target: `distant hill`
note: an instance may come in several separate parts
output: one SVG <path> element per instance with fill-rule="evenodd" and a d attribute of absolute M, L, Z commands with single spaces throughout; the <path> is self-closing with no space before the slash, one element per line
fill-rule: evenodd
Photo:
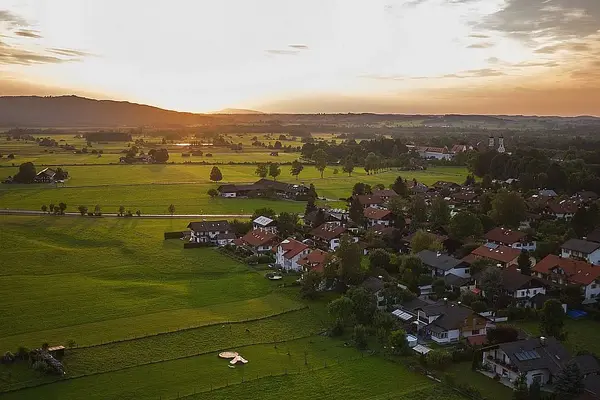
<path fill-rule="evenodd" d="M 227 115 L 234 114 L 244 114 L 249 115 L 266 114 L 262 112 L 254 110 L 244 109 L 227 108 L 213 113 L 214 114 L 229 114 Z"/>
<path fill-rule="evenodd" d="M 45 97 L 31 96 L 9 96 L 0 98 L 0 126 L 5 127 L 112 127 L 167 126 L 190 125 L 207 123 L 212 121 L 212 117 L 204 114 L 182 113 L 134 103 L 105 100 L 96 100 L 74 96 Z"/>

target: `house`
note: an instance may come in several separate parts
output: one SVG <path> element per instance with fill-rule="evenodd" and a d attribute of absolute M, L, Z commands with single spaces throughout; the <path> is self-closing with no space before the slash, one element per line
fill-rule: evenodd
<path fill-rule="evenodd" d="M 37 173 L 35 179 L 34 177 L 34 182 L 37 183 L 51 183 L 55 181 L 55 179 L 56 171 L 52 169 L 49 168 L 45 168 Z"/>
<path fill-rule="evenodd" d="M 417 151 L 421 157 L 425 159 L 450 160 L 453 158 L 454 154 L 449 151 L 448 147 L 425 147 L 421 146 L 416 148 Z"/>
<path fill-rule="evenodd" d="M 450 197 L 451 203 L 455 205 L 465 205 L 476 204 L 478 201 L 478 197 L 477 193 L 470 191 L 462 191 L 451 194 Z"/>
<path fill-rule="evenodd" d="M 518 304 L 524 306 L 531 306 L 531 298 L 538 294 L 546 294 L 546 290 L 547 284 L 539 278 L 522 274 L 517 269 L 504 269 L 502 272 L 502 291 L 507 295 L 515 299 Z"/>
<path fill-rule="evenodd" d="M 488 244 L 492 244 L 501 245 L 520 250 L 532 251 L 536 251 L 536 242 L 530 239 L 526 233 L 505 228 L 500 227 L 496 227 L 485 234 L 484 237 Z"/>
<path fill-rule="evenodd" d="M 576 203 L 564 200 L 558 202 L 552 201 L 548 202 L 542 210 L 542 214 L 557 219 L 562 219 L 569 220 L 573 218 L 578 209 L 578 205 Z"/>
<path fill-rule="evenodd" d="M 382 198 L 378 196 L 372 195 L 357 195 L 356 198 L 361 206 L 363 206 L 363 208 L 372 207 L 377 208 L 381 208 L 385 204 L 385 200 Z"/>
<path fill-rule="evenodd" d="M 561 245 L 561 257 L 585 260 L 590 263 L 598 265 L 600 264 L 600 243 L 578 239 L 571 239 Z"/>
<path fill-rule="evenodd" d="M 277 245 L 275 253 L 276 253 L 276 263 L 282 268 L 287 271 L 300 271 L 303 267 L 298 261 L 309 254 L 311 250 L 307 245 L 292 238 L 288 238 Z"/>
<path fill-rule="evenodd" d="M 432 304 L 416 308 L 418 329 L 435 342 L 439 344 L 445 344 L 457 342 L 461 339 L 473 336 L 485 336 L 488 328 L 492 326 L 488 319 L 476 313 L 471 309 L 460 304 L 448 301 L 445 299 Z"/>
<path fill-rule="evenodd" d="M 281 198 L 292 199 L 296 199 L 300 198 L 308 193 L 309 188 L 303 185 L 291 184 L 265 179 L 263 178 L 252 184 L 234 184 L 220 185 L 217 189 L 220 194 L 220 196 L 228 198 L 255 196 L 265 196 L 270 192 Z"/>
<path fill-rule="evenodd" d="M 584 203 L 588 204 L 594 202 L 599 199 L 598 198 L 598 194 L 592 191 L 580 191 L 582 192 L 577 192 L 574 196 L 575 198 Z"/>
<path fill-rule="evenodd" d="M 461 292 L 471 291 L 475 286 L 471 277 L 465 277 L 456 275 L 452 273 L 444 275 L 444 280 L 446 287 L 448 287 L 452 290 L 458 290 Z"/>
<path fill-rule="evenodd" d="M 394 197 L 398 197 L 398 194 L 392 189 L 383 189 L 379 190 L 374 190 L 372 195 L 380 198 L 384 201 L 386 202 L 390 200 L 390 199 Z"/>
<path fill-rule="evenodd" d="M 565 258 L 554 255 L 548 255 L 534 266 L 533 273 L 537 276 L 560 286 L 573 285 L 580 286 L 585 299 L 584 303 L 595 303 L 600 295 L 600 266 L 583 261 Z"/>
<path fill-rule="evenodd" d="M 330 251 L 334 251 L 340 244 L 341 236 L 347 232 L 347 229 L 334 223 L 325 223 L 320 226 L 314 229 L 309 233 L 313 238 L 319 247 L 325 250 Z M 354 242 L 358 240 L 357 238 L 354 238 Z"/>
<path fill-rule="evenodd" d="M 598 228 L 596 229 L 587 235 L 588 236 L 583 239 L 590 241 L 598 243 L 600 243 L 600 228 Z"/>
<path fill-rule="evenodd" d="M 460 189 L 461 187 L 462 186 L 454 182 L 442 181 L 437 181 L 431 186 L 438 191 L 445 190 L 449 191 L 450 192 L 454 192 Z"/>
<path fill-rule="evenodd" d="M 538 192 L 538 195 L 543 197 L 552 198 L 557 197 L 558 195 L 554 190 L 548 189 L 543 189 Z"/>
<path fill-rule="evenodd" d="M 257 230 L 258 229 L 259 229 L 270 232 L 276 234 L 277 232 L 277 222 L 272 219 L 264 216 L 260 216 L 253 220 L 253 229 Z"/>
<path fill-rule="evenodd" d="M 464 258 L 462 260 L 470 264 L 479 259 L 486 259 L 496 263 L 498 265 L 503 268 L 518 264 L 517 260 L 521 252 L 522 251 L 505 246 L 493 244 L 487 244 L 477 248 Z"/>
<path fill-rule="evenodd" d="M 305 271 L 312 270 L 319 272 L 323 272 L 327 259 L 328 253 L 320 249 L 316 249 L 309 252 L 309 254 L 305 256 L 298 260 L 298 264 L 302 266 Z"/>
<path fill-rule="evenodd" d="M 255 254 L 266 253 L 271 251 L 273 246 L 277 245 L 277 235 L 271 232 L 258 229 L 254 229 L 256 230 L 252 230 L 242 237 L 236 240 L 234 243 L 239 246 L 243 246 L 248 248 Z"/>
<path fill-rule="evenodd" d="M 423 250 L 415 255 L 431 270 L 432 276 L 440 276 L 442 277 L 446 275 L 451 274 L 464 278 L 470 278 L 470 265 L 460 260 L 442 253 L 429 250 Z"/>
<path fill-rule="evenodd" d="M 414 194 L 424 194 L 428 192 L 429 188 L 428 186 L 415 180 L 411 181 L 409 181 L 407 185 L 408 189 Z"/>
<path fill-rule="evenodd" d="M 377 308 L 382 311 L 385 307 L 385 299 L 383 295 L 384 283 L 382 279 L 374 277 L 369 277 L 360 285 L 371 293 L 372 293 L 376 300 Z"/>
<path fill-rule="evenodd" d="M 372 207 L 365 208 L 363 213 L 366 220 L 367 227 L 371 227 L 377 225 L 390 226 L 392 222 L 392 218 L 393 216 L 391 211 L 384 209 Z"/>
<path fill-rule="evenodd" d="M 482 364 L 492 369 L 493 372 L 503 378 L 513 382 L 522 374 L 526 377 L 526 381 L 528 386 L 537 380 L 542 386 L 552 384 L 555 378 L 571 358 L 569 353 L 557 339 L 543 337 L 498 344 L 484 348 Z"/>
<path fill-rule="evenodd" d="M 331 209 L 319 208 L 318 210 L 310 212 L 304 215 L 304 220 L 305 224 L 311 227 L 315 227 L 327 222 L 336 222 L 340 225 L 344 225 L 348 219 L 349 212 L 347 210 L 337 209 Z"/>
<path fill-rule="evenodd" d="M 227 221 L 222 220 L 220 221 L 212 221 L 192 222 L 188 224 L 187 228 L 190 229 L 190 242 L 197 243 L 211 243 L 215 245 L 222 246 L 233 243 L 236 238 L 231 227 Z"/>

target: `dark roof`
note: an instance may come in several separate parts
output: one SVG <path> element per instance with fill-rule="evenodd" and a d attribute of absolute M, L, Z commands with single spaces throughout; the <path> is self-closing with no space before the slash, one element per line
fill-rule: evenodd
<path fill-rule="evenodd" d="M 471 278 L 460 277 L 460 276 L 453 274 L 448 274 L 444 276 L 444 281 L 447 286 L 460 287 L 467 285 L 471 280 Z"/>
<path fill-rule="evenodd" d="M 535 338 L 531 339 L 499 344 L 498 347 L 505 352 L 514 366 L 518 368 L 519 372 L 525 373 L 532 370 L 541 369 L 547 369 L 553 374 L 558 373 L 572 357 L 559 341 L 550 337 L 544 340 L 546 344 L 542 344 L 541 338 Z"/>
<path fill-rule="evenodd" d="M 600 243 L 585 240 L 577 239 L 570 239 L 561 246 L 561 248 L 573 251 L 582 252 L 580 253 L 588 254 L 592 253 L 600 248 Z"/>
<path fill-rule="evenodd" d="M 231 231 L 231 227 L 227 221 L 222 220 L 220 221 L 211 221 L 193 222 L 189 223 L 187 227 L 195 232 L 204 232 L 227 231 Z"/>
<path fill-rule="evenodd" d="M 440 316 L 427 327 L 431 329 L 434 325 L 445 330 L 451 330 L 460 328 L 464 323 L 465 319 L 472 315 L 473 311 L 469 308 L 455 303 L 442 300 L 430 305 L 419 308 L 428 316 L 433 316 L 438 315 Z"/>
<path fill-rule="evenodd" d="M 516 231 L 499 227 L 496 227 L 485 234 L 484 237 L 489 241 L 497 242 L 505 244 L 511 244 L 519 242 L 527 236 L 524 232 Z"/>
<path fill-rule="evenodd" d="M 322 239 L 329 240 L 336 238 L 346 232 L 346 228 L 341 226 L 335 226 L 325 223 L 320 226 L 314 229 L 310 233 L 311 235 Z"/>
<path fill-rule="evenodd" d="M 434 304 L 432 301 L 421 299 L 417 297 L 413 299 L 402 304 L 402 308 L 408 311 L 414 311 L 417 309 L 422 308 L 429 305 Z"/>
<path fill-rule="evenodd" d="M 57 173 L 53 170 L 49 168 L 45 168 L 37 173 L 36 176 L 40 176 L 44 175 L 49 177 L 51 178 L 55 176 L 56 174 Z"/>
<path fill-rule="evenodd" d="M 462 263 L 462 261 L 450 256 L 429 250 L 423 250 L 415 255 L 420 258 L 423 263 L 424 264 L 432 268 L 439 269 L 444 271 L 448 271 Z"/>
<path fill-rule="evenodd" d="M 375 190 L 373 191 L 373 195 L 379 197 L 396 197 L 399 195 L 392 189 L 384 189 L 380 190 Z"/>
<path fill-rule="evenodd" d="M 382 204 L 385 202 L 384 201 L 381 197 L 372 195 L 358 195 L 357 198 L 360 204 L 364 206 L 369 205 L 377 205 Z"/>
<path fill-rule="evenodd" d="M 230 233 L 222 233 L 217 236 L 217 239 L 220 240 L 229 240 L 236 239 L 236 235 L 232 232 L 228 232 Z"/>
<path fill-rule="evenodd" d="M 577 365 L 584 376 L 590 374 L 600 373 L 600 365 L 597 359 L 593 355 L 589 354 L 585 354 L 576 356 L 573 360 Z M 599 379 L 600 381 L 600 376 Z"/>
<path fill-rule="evenodd" d="M 366 208 L 365 208 L 363 213 L 366 218 L 369 219 L 377 220 L 381 220 L 391 215 L 391 211 L 390 211 L 386 209 L 380 209 L 372 207 L 368 207 Z"/>
<path fill-rule="evenodd" d="M 277 235 L 260 229 L 256 229 L 249 232 L 241 238 L 242 242 L 251 246 L 262 246 L 276 239 Z"/>
<path fill-rule="evenodd" d="M 371 292 L 376 292 L 383 289 L 384 287 L 384 283 L 381 279 L 373 277 L 369 277 L 360 285 Z"/>
<path fill-rule="evenodd" d="M 586 240 L 594 242 L 600 243 L 600 228 L 598 228 L 596 229 L 587 235 Z"/>
<path fill-rule="evenodd" d="M 502 285 L 504 289 L 510 292 L 514 292 L 520 289 L 531 288 L 536 287 L 545 287 L 546 285 L 539 279 L 526 275 L 520 273 L 520 272 L 513 269 L 506 269 L 502 271 Z"/>
<path fill-rule="evenodd" d="M 584 385 L 586 393 L 593 395 L 589 397 L 584 397 L 587 399 L 596 399 L 600 398 L 600 378 L 594 375 L 590 375 L 585 378 L 584 379 Z"/>

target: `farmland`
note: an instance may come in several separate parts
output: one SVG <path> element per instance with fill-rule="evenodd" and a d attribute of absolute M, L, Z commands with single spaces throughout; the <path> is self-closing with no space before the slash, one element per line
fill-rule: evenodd
<path fill-rule="evenodd" d="M 76 398 L 104 399 L 157 398 L 167 399 L 190 395 L 194 398 L 230 398 L 232 391 L 246 393 L 250 397 L 270 399 L 289 393 L 290 398 L 305 398 L 307 394 L 332 399 L 386 398 L 433 398 L 445 389 L 425 378 L 381 358 L 364 354 L 340 341 L 321 336 L 327 319 L 323 301 L 309 302 L 300 299 L 297 288 L 285 288 L 264 278 L 263 274 L 222 255 L 214 249 L 183 250 L 181 240 L 163 241 L 162 232 L 185 229 L 186 220 L 145 220 L 2 216 L 1 242 L 3 258 L 0 279 L 0 342 L 4 351 L 23 346 L 34 348 L 45 342 L 55 345 L 73 342 L 64 359 L 67 377 L 41 376 L 21 364 L 0 366 L 0 391 L 5 399 Z M 215 354 L 223 350 L 236 350 L 251 362 L 247 365 L 231 369 Z M 336 391 L 331 389 L 335 381 L 339 384 Z M 445 393 L 446 398 L 453 398 L 455 394 Z"/>

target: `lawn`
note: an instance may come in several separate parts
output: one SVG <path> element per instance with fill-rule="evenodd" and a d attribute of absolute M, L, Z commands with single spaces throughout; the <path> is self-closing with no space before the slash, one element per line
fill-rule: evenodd
<path fill-rule="evenodd" d="M 489 400 L 507 400 L 512 398 L 513 391 L 509 388 L 500 383 L 495 381 L 480 373 L 471 369 L 472 363 L 470 362 L 454 363 L 448 367 L 447 373 L 453 376 L 454 380 L 458 383 L 467 384 L 475 388 Z"/>
<path fill-rule="evenodd" d="M 151 213 L 166 214 L 169 204 L 174 204 L 177 213 L 192 214 L 251 214 L 255 209 L 267 206 L 279 211 L 302 212 L 305 206 L 304 202 L 258 200 L 254 199 L 211 199 L 207 194 L 208 190 L 219 185 L 209 181 L 211 166 L 193 165 L 166 165 L 120 166 L 106 166 L 68 167 L 71 178 L 63 188 L 49 185 L 0 185 L 0 208 L 14 208 L 39 210 L 42 204 L 65 202 L 72 212 L 81 204 L 92 208 L 98 203 L 105 212 L 115 212 L 121 204 L 134 211 L 138 209 L 147 214 Z M 372 185 L 381 184 L 388 186 L 400 175 L 407 179 L 415 179 L 426 184 L 431 184 L 439 180 L 463 182 L 466 175 L 466 169 L 457 167 L 437 167 L 422 171 L 398 171 L 394 170 L 368 176 L 364 171 L 357 170 L 351 178 L 344 174 L 333 174 L 331 167 L 326 172 L 323 180 L 314 167 L 307 166 L 300 176 L 299 182 L 314 184 L 320 197 L 335 200 L 349 196 L 355 183 L 361 181 Z M 221 183 L 254 182 L 257 178 L 254 174 L 255 166 L 235 165 L 220 166 L 224 179 Z M 289 167 L 281 166 L 282 173 L 278 180 L 296 182 L 289 173 Z M 10 175 L 16 171 L 9 168 L 0 168 L 0 174 Z M 331 203 L 336 207 L 341 205 L 340 201 Z"/>

